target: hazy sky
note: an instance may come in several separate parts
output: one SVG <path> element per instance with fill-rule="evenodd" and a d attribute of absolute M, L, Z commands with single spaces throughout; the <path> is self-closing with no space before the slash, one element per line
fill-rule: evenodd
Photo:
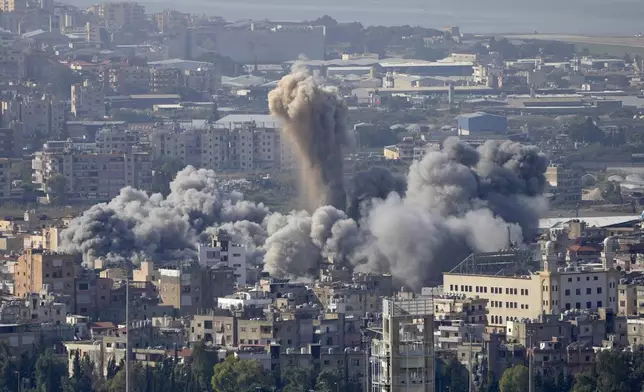
<path fill-rule="evenodd" d="M 366 25 L 380 24 L 385 25 L 411 24 L 439 28 L 450 25 L 458 25 L 466 32 L 513 32 L 568 33 L 633 35 L 644 31 L 644 26 L 641 21 L 644 14 L 644 0 L 348 0 L 328 0 L 324 2 L 309 0 L 194 0 L 175 1 L 137 0 L 152 11 L 168 8 L 182 9 L 188 12 L 203 12 L 234 20 L 248 18 L 256 19 L 265 18 L 284 21 L 311 19 L 327 14 L 341 21 L 359 21 Z M 68 0 L 78 5 L 96 2 L 89 0 Z"/>

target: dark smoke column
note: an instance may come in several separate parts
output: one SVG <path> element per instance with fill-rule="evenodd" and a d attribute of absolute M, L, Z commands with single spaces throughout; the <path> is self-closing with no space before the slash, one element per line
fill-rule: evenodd
<path fill-rule="evenodd" d="M 283 120 L 283 132 L 298 155 L 300 164 L 300 191 L 306 208 L 311 212 L 322 205 L 332 205 L 337 208 L 344 209 L 346 201 L 343 179 L 343 149 L 349 142 L 346 121 L 347 108 L 334 88 L 322 86 L 317 78 L 302 67 L 295 66 L 290 74 L 282 78 L 275 89 L 269 93 L 268 97 L 270 113 Z"/>

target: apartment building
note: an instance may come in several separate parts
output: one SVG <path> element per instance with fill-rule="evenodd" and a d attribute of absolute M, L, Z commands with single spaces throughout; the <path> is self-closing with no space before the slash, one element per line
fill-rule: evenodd
<path fill-rule="evenodd" d="M 233 243 L 231 236 L 222 231 L 213 236 L 210 244 L 198 244 L 197 247 L 199 264 L 207 267 L 211 267 L 219 264 L 223 264 L 231 267 L 234 271 L 234 275 L 237 286 L 241 288 L 245 287 L 247 283 L 247 275 L 246 246 L 239 244 Z"/>
<path fill-rule="evenodd" d="M 28 234 L 24 237 L 23 244 L 23 249 L 36 248 L 57 252 L 61 239 L 61 234 L 64 228 L 63 226 L 50 226 L 48 227 L 42 227 L 39 233 L 35 234 Z"/>
<path fill-rule="evenodd" d="M 148 67 L 132 66 L 117 66 L 109 69 L 108 74 L 109 85 L 112 92 L 124 94 L 141 93 L 147 93 L 150 89 L 150 70 Z"/>
<path fill-rule="evenodd" d="M 25 10 L 27 7 L 27 1 L 25 0 L 3 0 L 1 1 L 0 2 L 0 11 L 5 12 L 9 12 Z"/>
<path fill-rule="evenodd" d="M 21 193 L 15 193 L 21 191 L 14 183 L 14 181 L 20 179 L 20 168 L 23 162 L 19 159 L 13 158 L 4 158 L 0 157 L 0 203 L 13 199 L 21 195 Z"/>
<path fill-rule="evenodd" d="M 444 291 L 471 297 L 477 296 L 488 300 L 488 325 L 493 329 L 504 330 L 507 322 L 522 319 L 536 319 L 542 314 L 559 314 L 572 309 L 582 309 L 595 310 L 599 308 L 617 309 L 617 285 L 620 273 L 613 268 L 614 251 L 609 251 L 615 247 L 615 239 L 608 239 L 604 249 L 610 249 L 602 253 L 602 264 L 594 264 L 578 265 L 570 263 L 565 267 L 556 267 L 559 261 L 555 251 L 555 245 L 551 240 L 547 243 L 543 256 L 543 270 L 533 273 L 527 271 L 506 275 L 497 273 L 504 270 L 500 265 L 528 265 L 532 258 L 531 252 L 509 251 L 472 255 L 451 272 L 444 274 Z M 486 266 L 495 268 L 483 273 Z"/>
<path fill-rule="evenodd" d="M 214 92 L 221 87 L 221 72 L 213 65 L 209 65 L 205 66 L 201 66 L 195 69 L 187 69 L 183 71 L 183 79 L 185 87 L 200 92 Z"/>
<path fill-rule="evenodd" d="M 158 291 L 162 304 L 172 306 L 179 311 L 180 315 L 195 314 L 204 309 L 209 309 L 213 307 L 214 299 L 211 288 L 212 284 L 212 277 L 209 269 L 203 267 L 196 263 L 189 262 L 173 268 L 167 267 L 159 269 L 158 284 Z"/>
<path fill-rule="evenodd" d="M 390 275 L 379 275 L 355 273 L 352 278 L 352 283 L 330 282 L 320 282 L 316 283 L 312 290 L 322 307 L 331 312 L 343 313 L 347 316 L 363 317 L 367 313 L 377 313 L 382 311 L 381 307 L 381 297 L 390 297 L 393 293 L 392 281 Z"/>
<path fill-rule="evenodd" d="M 34 94 L 32 95 L 20 95 L 13 98 L 2 101 L 2 125 L 6 127 L 14 123 L 22 123 L 22 138 L 25 140 L 30 140 L 37 136 L 54 137 L 61 135 L 65 127 L 66 102 L 45 94 Z"/>
<path fill-rule="evenodd" d="M 175 68 L 150 68 L 150 92 L 157 93 L 170 93 L 175 92 L 184 85 L 182 70 Z"/>
<path fill-rule="evenodd" d="M 26 249 L 24 254 L 19 257 L 15 267 L 14 280 L 15 284 L 14 293 L 17 297 L 25 297 L 32 293 L 37 293 L 47 287 L 54 293 L 72 296 L 75 294 L 75 283 L 76 277 L 80 268 L 80 262 L 77 256 L 59 253 L 41 249 Z"/>
<path fill-rule="evenodd" d="M 26 75 L 26 54 L 21 50 L 13 48 L 11 45 L 0 45 L 0 70 L 2 73 L 2 78 L 5 80 L 11 80 L 16 81 L 24 79 Z M 4 3 L 8 0 L 2 0 L 0 4 Z"/>
<path fill-rule="evenodd" d="M 164 33 L 179 29 L 186 28 L 190 19 L 190 14 L 184 13 L 174 10 L 166 9 L 161 12 L 154 14 L 154 18 L 158 31 Z"/>
<path fill-rule="evenodd" d="M 22 147 L 22 124 L 11 124 L 12 126 L 4 128 L 0 128 L 0 158 L 16 158 L 21 157 L 23 152 Z"/>
<path fill-rule="evenodd" d="M 75 84 L 71 86 L 71 111 L 76 118 L 95 119 L 103 119 L 106 114 L 105 96 L 102 85 L 85 79 L 82 84 Z"/>
<path fill-rule="evenodd" d="M 581 201 L 581 171 L 566 167 L 560 164 L 551 164 L 547 169 L 545 175 L 548 183 L 554 192 L 557 201 L 568 203 L 575 203 Z"/>
<path fill-rule="evenodd" d="M 135 2 L 105 2 L 92 7 L 95 13 L 100 18 L 102 25 L 111 30 L 117 30 L 126 27 L 137 27 L 142 25 L 146 22 L 145 11 L 145 7 Z"/>
<path fill-rule="evenodd" d="M 98 154 L 129 154 L 135 152 L 140 142 L 140 136 L 139 132 L 115 128 L 103 128 L 97 132 L 95 138 L 96 150 Z"/>
<path fill-rule="evenodd" d="M 61 175 L 66 179 L 67 200 L 72 201 L 107 201 L 118 195 L 123 187 L 130 186 L 140 189 L 149 189 L 152 175 L 151 164 L 151 158 L 148 153 L 143 152 L 121 153 L 110 153 L 104 154 L 75 150 L 72 143 L 67 143 L 61 148 L 57 143 L 47 142 L 42 151 L 35 153 L 32 164 L 34 183 L 40 184 L 41 188 L 48 193 L 47 181 L 54 176 Z"/>
<path fill-rule="evenodd" d="M 168 159 L 177 160 L 186 165 L 192 165 L 197 167 L 201 167 L 202 155 L 202 130 L 194 129 L 184 130 L 177 127 L 172 129 L 162 128 L 153 130 L 149 137 L 151 150 L 153 159 Z"/>

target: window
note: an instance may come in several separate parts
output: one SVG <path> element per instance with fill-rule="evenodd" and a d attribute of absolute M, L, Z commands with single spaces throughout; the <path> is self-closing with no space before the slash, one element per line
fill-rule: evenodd
<path fill-rule="evenodd" d="M 581 289 L 576 289 L 576 295 L 581 295 Z"/>
<path fill-rule="evenodd" d="M 598 280 L 598 276 L 593 276 L 593 280 L 596 281 Z"/>
<path fill-rule="evenodd" d="M 592 308 L 592 305 L 590 301 L 586 302 L 586 308 Z"/>
<path fill-rule="evenodd" d="M 566 303 L 565 305 L 565 309 L 568 310 L 572 309 L 571 308 L 571 307 L 570 303 Z"/>
<path fill-rule="evenodd" d="M 577 310 L 578 309 L 581 309 L 581 304 L 580 302 L 576 302 L 575 306 Z"/>
<path fill-rule="evenodd" d="M 602 294 L 602 287 L 597 287 L 597 294 Z"/>
<path fill-rule="evenodd" d="M 591 288 L 587 288 L 586 290 L 586 294 L 588 295 L 592 294 L 592 290 Z"/>
<path fill-rule="evenodd" d="M 570 295 L 570 291 L 571 290 L 567 289 L 565 291 L 565 296 L 569 296 Z"/>
<path fill-rule="evenodd" d="M 597 307 L 599 308 L 603 307 L 603 305 L 602 301 L 597 301 Z"/>
<path fill-rule="evenodd" d="M 572 278 L 568 278 L 568 282 L 572 282 Z"/>

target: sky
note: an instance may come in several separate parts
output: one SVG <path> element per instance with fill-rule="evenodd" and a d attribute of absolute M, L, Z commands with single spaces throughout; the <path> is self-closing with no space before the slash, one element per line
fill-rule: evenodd
<path fill-rule="evenodd" d="M 328 0 L 322 3 L 311 0 L 184 0 L 179 8 L 177 1 L 139 0 L 150 11 L 172 8 L 187 12 L 217 15 L 230 20 L 251 19 L 264 19 L 290 21 L 308 20 L 327 14 L 341 21 L 358 21 L 366 25 L 398 25 L 407 24 L 438 28 L 454 25 L 460 26 L 462 31 L 478 33 L 559 33 L 597 35 L 633 35 L 644 32 L 641 17 L 644 13 L 644 0 L 412 0 Z M 90 0 L 69 0 L 75 5 L 87 5 L 95 2 Z"/>

